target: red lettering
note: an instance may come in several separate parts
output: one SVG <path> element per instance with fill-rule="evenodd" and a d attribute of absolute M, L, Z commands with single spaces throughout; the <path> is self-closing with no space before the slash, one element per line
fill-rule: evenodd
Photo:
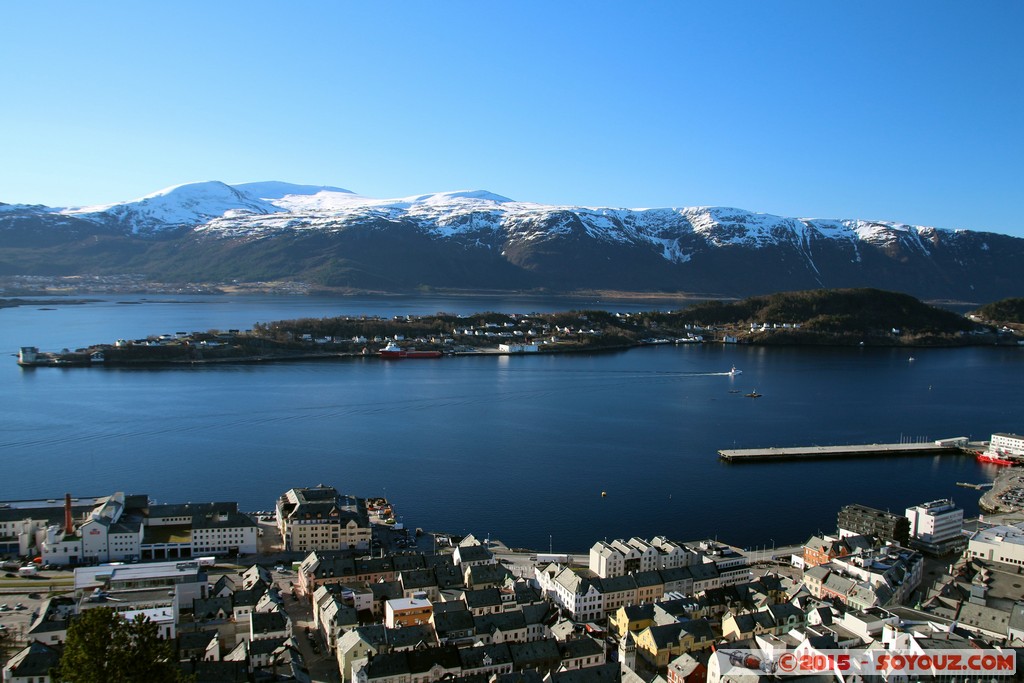
<path fill-rule="evenodd" d="M 960 664 L 960 657 L 956 655 L 945 654 L 940 656 L 932 656 L 932 662 L 931 666 L 938 671 L 960 671 L 964 669 Z"/>

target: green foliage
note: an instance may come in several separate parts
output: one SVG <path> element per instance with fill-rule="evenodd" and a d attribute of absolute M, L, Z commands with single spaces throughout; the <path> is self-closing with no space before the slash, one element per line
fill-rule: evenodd
<path fill-rule="evenodd" d="M 1010 298 L 984 305 L 975 312 L 980 318 L 998 323 L 1009 323 L 1024 324 L 1024 298 Z"/>
<path fill-rule="evenodd" d="M 805 330 L 835 333 L 859 333 L 868 334 L 898 328 L 904 331 L 941 333 L 953 333 L 971 329 L 971 325 L 961 316 L 955 313 L 929 306 L 908 295 L 872 289 L 847 289 L 843 290 L 815 290 L 782 293 L 751 298 L 731 303 L 716 301 L 697 305 L 684 312 L 683 316 L 686 321 L 712 325 L 762 323 L 800 323 Z"/>
<path fill-rule="evenodd" d="M 141 615 L 128 622 L 109 607 L 84 610 L 69 626 L 63 654 L 58 667 L 51 673 L 54 682 L 71 683 L 106 683 L 112 681 L 144 681 L 148 683 L 172 683 L 184 680 L 175 661 L 173 644 L 158 638 L 158 626 Z"/>

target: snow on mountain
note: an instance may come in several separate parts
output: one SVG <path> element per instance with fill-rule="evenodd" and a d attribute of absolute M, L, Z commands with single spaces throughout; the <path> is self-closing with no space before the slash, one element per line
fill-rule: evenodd
<path fill-rule="evenodd" d="M 992 234 L 945 230 L 886 221 L 792 218 L 725 207 L 620 208 L 547 205 L 513 200 L 484 190 L 427 193 L 395 198 L 371 198 L 338 187 L 267 182 L 230 186 L 216 181 L 175 186 L 130 202 L 64 209 L 21 205 L 0 205 L 2 245 L 30 251 L 5 254 L 23 267 L 74 272 L 89 266 L 100 272 L 147 272 L 153 276 L 208 281 L 263 279 L 306 279 L 327 286 L 397 290 L 427 286 L 464 288 L 487 287 L 557 291 L 591 288 L 630 291 L 691 291 L 735 295 L 814 287 L 872 286 L 942 298 L 1003 297 L 1019 291 L 1023 280 L 1014 264 L 1024 258 L 1024 239 Z M 147 238 L 166 229 L 165 239 L 146 245 Z"/>
<path fill-rule="evenodd" d="M 374 221 L 411 224 L 436 239 L 468 239 L 477 244 L 524 243 L 576 236 L 623 245 L 648 246 L 669 262 L 689 262 L 695 248 L 757 248 L 782 245 L 799 250 L 814 268 L 813 255 L 819 240 L 847 243 L 859 261 L 859 246 L 865 243 L 884 248 L 908 248 L 927 254 L 945 231 L 884 221 L 788 218 L 727 207 L 699 207 L 634 209 L 548 205 L 518 201 L 484 190 L 465 190 L 380 199 L 364 196 L 343 188 L 268 181 L 230 185 L 213 181 L 174 186 L 132 201 L 106 205 L 54 210 L 66 214 L 120 225 L 135 233 L 170 227 L 192 227 L 197 233 L 218 237 L 267 237 L 284 231 L 337 230 Z M 13 211 L 15 207 L 3 206 L 0 211 Z"/>
<path fill-rule="evenodd" d="M 254 214 L 266 214 L 285 210 L 270 203 L 218 181 L 206 181 L 173 186 L 134 200 L 107 205 L 81 207 L 65 209 L 60 213 L 98 220 L 111 220 L 129 227 L 132 232 L 161 229 L 167 227 L 194 226 L 219 217 L 235 217 Z"/>
<path fill-rule="evenodd" d="M 8 204 L 0 202 L 0 212 L 21 213 L 49 213 L 54 212 L 52 208 L 41 205 L 13 204 Z"/>
<path fill-rule="evenodd" d="M 231 185 L 236 189 L 249 195 L 266 200 L 280 199 L 290 195 L 314 195 L 321 192 L 332 192 L 352 194 L 350 190 L 329 186 L 302 185 L 278 181 L 263 181 L 238 184 Z"/>
<path fill-rule="evenodd" d="M 253 183 L 236 187 L 255 193 L 285 212 L 256 215 L 223 215 L 207 222 L 196 230 L 221 237 L 266 237 L 282 230 L 336 230 L 374 220 L 412 223 L 431 236 L 447 240 L 471 236 L 478 244 L 487 232 L 494 238 L 523 243 L 569 236 L 575 232 L 598 241 L 651 246 L 670 262 L 683 263 L 691 259 L 694 239 L 710 248 L 791 246 L 803 253 L 813 266 L 814 243 L 820 239 L 847 242 L 856 253 L 858 243 L 866 242 L 880 246 L 900 244 L 927 252 L 929 243 L 934 241 L 937 229 L 876 221 L 789 218 L 728 207 L 696 207 L 633 209 L 547 205 L 517 201 L 483 190 L 434 193 L 379 200 L 336 188 L 312 186 L 292 186 L 282 183 Z M 273 189 L 257 191 L 256 187 L 265 185 Z"/>

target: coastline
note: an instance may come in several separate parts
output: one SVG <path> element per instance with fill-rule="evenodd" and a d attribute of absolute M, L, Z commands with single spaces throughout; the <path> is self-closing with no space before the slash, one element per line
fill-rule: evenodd
<path fill-rule="evenodd" d="M 339 351 L 251 355 L 215 358 L 175 359 L 141 359 L 109 360 L 94 362 L 86 358 L 70 360 L 60 356 L 81 354 L 49 354 L 47 358 L 32 362 L 17 362 L 24 369 L 49 367 L 58 368 L 83 368 L 114 369 L 211 366 L 237 364 L 263 364 L 310 361 L 338 361 L 360 359 L 384 360 L 375 352 L 343 352 Z M 474 356 L 524 356 L 611 353 L 665 344 L 638 343 L 553 348 L 535 352 L 513 351 L 503 351 L 496 348 L 482 348 L 471 351 L 446 351 L 439 357 Z M 870 348 L 874 349 L 885 348 L 921 349 L 926 348 L 1009 348 L 1019 346 L 1015 344 L 970 343 L 900 344 L 871 344 L 857 345 L 845 343 L 825 344 L 744 342 L 729 344 L 714 342 L 700 342 L 706 344 L 791 348 L 795 347 Z M 690 345 L 681 343 L 673 345 Z"/>
<path fill-rule="evenodd" d="M 376 355 L 388 342 L 436 355 L 501 355 L 608 352 L 651 345 L 708 343 L 728 345 L 872 348 L 944 348 L 978 346 L 1024 346 L 1019 333 L 998 324 L 927 306 L 909 296 L 873 290 L 836 290 L 786 293 L 737 302 L 707 301 L 675 310 L 617 311 L 614 306 L 527 313 L 485 311 L 388 316 L 351 314 L 329 317 L 292 318 L 253 324 L 253 328 L 180 332 L 102 343 L 54 353 L 23 345 L 17 362 L 24 367 L 79 366 L 131 367 L 340 359 Z M 505 296 L 497 292 L 475 292 L 478 298 Z M 675 301 L 657 294 L 646 301 Z M 559 301 L 555 305 L 573 306 L 573 302 Z M 627 293 L 599 292 L 604 296 Z"/>

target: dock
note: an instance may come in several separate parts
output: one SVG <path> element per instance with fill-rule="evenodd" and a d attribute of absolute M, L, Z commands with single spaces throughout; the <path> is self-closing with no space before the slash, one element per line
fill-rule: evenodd
<path fill-rule="evenodd" d="M 857 458 L 918 455 L 959 455 L 964 452 L 959 448 L 952 446 L 941 446 L 931 443 L 920 443 L 867 444 L 851 445 L 740 449 L 724 449 L 717 452 L 722 460 L 732 463 L 767 461 L 839 458 Z"/>

